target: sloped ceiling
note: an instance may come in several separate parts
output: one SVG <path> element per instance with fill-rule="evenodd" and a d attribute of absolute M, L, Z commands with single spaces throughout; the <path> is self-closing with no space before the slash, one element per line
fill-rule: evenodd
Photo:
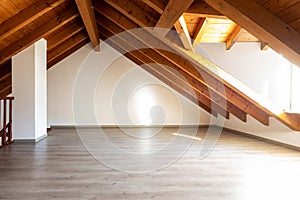
<path fill-rule="evenodd" d="M 94 11 L 98 4 L 105 3 L 109 5 L 123 17 L 131 19 L 138 27 L 153 26 L 172 28 L 183 35 L 177 37 L 170 38 L 172 42 L 176 43 L 188 49 L 200 42 L 226 42 L 227 49 L 231 48 L 235 41 L 261 41 L 263 46 L 268 45 L 295 63 L 299 65 L 300 41 L 299 33 L 300 29 L 300 0 L 250 0 L 246 1 L 232 0 L 196 0 L 192 1 L 158 0 L 56 0 L 2 0 L 0 4 L 0 64 L 8 60 L 13 56 L 36 41 L 43 37 L 48 40 L 48 67 L 52 66 L 85 44 L 99 38 L 97 27 L 88 24 L 84 24 L 82 18 L 89 24 L 88 18 L 100 14 Z M 77 8 L 85 5 L 87 9 L 79 12 Z M 141 17 L 141 21 L 135 20 L 136 16 Z M 88 13 L 87 8 L 91 8 L 92 14 Z M 87 33 L 94 30 L 94 36 Z M 183 13 L 183 20 L 178 20 Z M 98 21 L 106 20 L 98 17 Z"/>

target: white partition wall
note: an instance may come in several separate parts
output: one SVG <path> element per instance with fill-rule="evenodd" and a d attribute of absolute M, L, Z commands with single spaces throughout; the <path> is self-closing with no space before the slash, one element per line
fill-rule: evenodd
<path fill-rule="evenodd" d="M 29 140 L 36 141 L 47 136 L 47 114 L 46 77 L 46 72 L 47 68 L 46 61 L 47 43 L 45 39 L 41 39 L 12 58 L 12 91 L 15 98 L 14 104 L 13 115 L 14 122 L 13 125 L 13 136 L 15 140 Z"/>

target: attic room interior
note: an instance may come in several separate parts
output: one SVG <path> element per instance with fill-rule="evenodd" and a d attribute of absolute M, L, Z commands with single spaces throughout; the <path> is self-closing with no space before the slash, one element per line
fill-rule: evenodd
<path fill-rule="evenodd" d="M 300 0 L 64 0 L 0 0 L 0 195 L 0 199 L 175 199 L 243 199 L 299 199 L 298 187 L 300 180 Z"/>

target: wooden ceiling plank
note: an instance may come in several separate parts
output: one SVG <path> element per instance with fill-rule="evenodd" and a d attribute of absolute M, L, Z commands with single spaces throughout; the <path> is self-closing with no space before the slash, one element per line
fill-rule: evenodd
<path fill-rule="evenodd" d="M 263 124 L 268 125 L 269 123 L 269 116 L 266 111 L 256 106 L 255 102 L 250 101 L 245 97 L 238 93 L 233 90 L 226 85 L 226 98 L 228 98 L 228 101 L 232 103 L 240 109 L 245 111 Z M 160 51 L 161 56 L 162 55 L 171 62 L 173 62 L 183 69 L 185 70 L 197 80 L 203 83 L 203 84 L 207 84 L 204 79 L 198 76 L 197 75 L 201 69 L 196 69 L 189 63 L 183 59 L 177 59 L 176 62 L 173 59 L 173 55 L 168 55 L 169 53 L 164 51 Z M 111 10 L 107 16 L 111 18 L 113 22 L 117 24 L 121 27 L 125 29 L 125 30 L 132 26 L 130 21 L 123 19 L 123 21 L 119 21 L 118 13 L 113 13 L 117 11 Z M 158 39 L 153 35 L 146 31 L 143 33 L 139 32 L 137 38 L 141 37 L 141 40 L 145 43 L 151 44 L 152 43 L 164 45 L 165 43 L 161 41 L 154 41 Z M 214 91 L 214 90 L 218 91 L 218 82 L 212 78 L 212 85 L 211 90 Z M 97 9 L 102 12 L 106 12 L 106 8 L 102 7 Z M 201 74 L 206 73 L 202 69 Z M 161 49 L 168 48 L 169 47 L 163 46 L 165 47 Z M 169 48 L 172 53 L 173 50 Z M 150 36 L 149 38 L 146 36 Z M 155 49 L 158 51 L 160 50 Z"/>
<path fill-rule="evenodd" d="M 271 13 L 255 1 L 253 0 L 242 1 L 238 0 L 204 0 L 212 7 L 225 15 L 244 28 L 249 32 L 259 39 L 268 43 L 270 47 L 276 51 L 284 56 L 296 65 L 300 66 L 300 33 L 295 30 L 290 26 Z"/>
<path fill-rule="evenodd" d="M 125 56 L 131 55 L 131 59 L 135 58 L 132 60 L 145 70 L 156 77 L 187 98 L 193 102 L 198 105 L 211 114 L 217 117 L 217 112 L 211 110 L 210 105 L 211 107 L 211 101 L 208 99 L 204 99 L 199 96 L 196 97 L 189 84 L 176 76 L 170 71 L 164 67 L 165 64 L 162 65 L 158 62 L 160 66 L 158 70 L 158 65 L 154 66 L 149 64 L 153 63 L 153 58 L 149 57 L 147 53 L 143 53 L 140 49 L 135 51 L 127 52 Z M 107 41 L 110 45 L 121 53 L 125 52 L 129 49 L 136 48 L 134 47 L 126 47 L 127 45 L 131 45 L 127 41 L 117 37 L 112 40 L 105 40 L 106 43 Z M 102 30 L 107 28 L 102 26 L 101 33 L 103 36 L 104 34 L 106 39 L 117 33 L 112 33 L 107 30 Z"/>
<path fill-rule="evenodd" d="M 232 32 L 229 36 L 226 41 L 226 50 L 230 50 L 231 48 L 237 40 L 240 33 L 241 33 L 242 27 L 241 27 L 238 25 L 236 25 L 236 26 Z"/>
<path fill-rule="evenodd" d="M 65 2 L 67 0 L 46 0 L 44 1 L 38 1 L 25 9 L 21 11 L 17 14 L 8 19 L 2 23 L 0 23 L 0 40 L 1 40 L 14 33 L 20 29 L 24 27 L 38 18 L 53 9 Z"/>
<path fill-rule="evenodd" d="M 60 44 L 55 48 L 47 52 L 47 58 L 48 62 L 50 62 L 57 57 L 64 53 L 64 51 L 66 51 L 74 46 L 87 38 L 88 36 L 85 30 L 81 30 L 81 31 L 69 38 L 65 40 L 62 40 Z"/>
<path fill-rule="evenodd" d="M 193 49 L 191 38 L 188 31 L 187 26 L 185 21 L 184 16 L 181 16 L 174 25 L 175 29 L 179 35 L 180 38 L 182 43 L 183 43 L 184 48 L 193 52 L 194 52 L 194 47 Z"/>
<path fill-rule="evenodd" d="M 100 51 L 100 45 L 99 47 L 100 42 L 99 35 L 93 9 L 91 0 L 75 0 L 82 19 L 84 23 L 86 29 L 90 39 L 95 51 Z"/>
<path fill-rule="evenodd" d="M 183 14 L 189 7 L 193 2 L 195 0 L 184 0 L 186 1 L 178 0 L 169 0 L 169 1 L 161 16 L 155 26 L 157 28 L 163 28 L 167 30 L 160 29 L 159 34 L 162 34 L 160 35 L 165 36 L 168 32 L 169 28 L 170 30 L 176 22 Z"/>
<path fill-rule="evenodd" d="M 53 32 L 61 27 L 74 19 L 79 16 L 79 12 L 73 9 L 71 9 L 61 14 L 56 18 L 51 20 L 47 23 L 40 27 L 31 34 L 27 35 L 14 43 L 14 45 L 9 46 L 4 49 L 0 51 L 0 64 L 4 62 L 21 51 L 28 47 L 35 42 L 49 34 Z"/>
<path fill-rule="evenodd" d="M 56 64 L 58 63 L 75 52 L 82 47 L 90 42 L 88 38 L 86 38 L 86 39 L 77 44 L 74 43 L 74 46 L 69 48 L 70 49 L 63 50 L 63 51 L 60 55 L 55 57 L 55 58 L 50 61 L 47 62 L 47 69 L 51 68 L 52 67 Z"/>

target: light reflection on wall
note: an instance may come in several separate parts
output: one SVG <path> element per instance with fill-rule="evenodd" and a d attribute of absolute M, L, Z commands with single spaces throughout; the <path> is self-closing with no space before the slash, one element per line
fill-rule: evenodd
<path fill-rule="evenodd" d="M 140 125 L 164 125 L 168 121 L 172 121 L 176 122 L 181 120 L 181 107 L 176 96 L 172 91 L 161 85 L 157 84 L 148 84 L 150 85 L 145 85 L 138 88 L 133 92 L 129 100 L 128 105 L 128 112 L 131 120 L 133 124 Z"/>

